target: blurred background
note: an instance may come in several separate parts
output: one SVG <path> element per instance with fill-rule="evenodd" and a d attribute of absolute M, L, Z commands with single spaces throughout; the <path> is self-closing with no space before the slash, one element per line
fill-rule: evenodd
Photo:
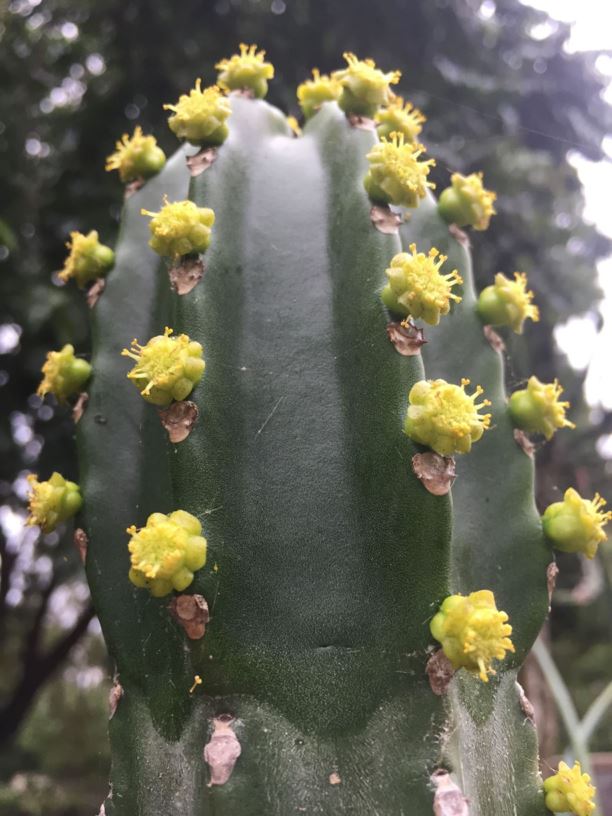
<path fill-rule="evenodd" d="M 473 234 L 477 284 L 487 285 L 495 272 L 527 271 L 542 318 L 507 348 L 507 378 L 513 388 L 534 372 L 544 382 L 560 377 L 579 428 L 560 433 L 537 453 L 539 506 L 543 508 L 572 485 L 588 498 L 597 490 L 612 501 L 612 209 L 609 204 L 612 185 L 612 29 L 598 0 L 209 0 L 155 0 L 0 0 L 0 591 L 0 814 L 70 816 L 96 812 L 105 793 L 109 759 L 106 742 L 107 700 L 111 673 L 70 529 L 38 538 L 35 529 L 23 527 L 28 472 L 47 478 L 55 468 L 69 478 L 77 478 L 72 422 L 67 413 L 35 396 L 45 353 L 68 342 L 86 354 L 90 343 L 87 308 L 75 286 L 60 287 L 53 273 L 62 267 L 69 231 L 98 229 L 103 243 L 114 243 L 123 195 L 118 181 L 104 171 L 104 161 L 119 136 L 139 123 L 171 153 L 177 142 L 166 126 L 162 103 L 175 101 L 200 75 L 208 85 L 215 78 L 214 63 L 235 51 L 239 42 L 257 43 L 277 68 L 268 100 L 297 116 L 295 89 L 315 65 L 325 72 L 340 67 L 345 49 L 374 58 L 384 70 L 402 69 L 400 92 L 428 115 L 422 139 L 438 162 L 436 180 L 445 186 L 449 172 L 483 170 L 487 187 L 499 191 L 498 214 L 487 232 Z M 562 674 L 579 717 L 603 693 L 589 745 L 601 774 L 612 764 L 612 708 L 604 708 L 612 689 L 612 548 L 608 544 L 592 563 L 563 553 L 550 622 L 541 640 Z M 577 737 L 549 665 L 531 659 L 523 678 L 540 720 L 544 764 Z"/>

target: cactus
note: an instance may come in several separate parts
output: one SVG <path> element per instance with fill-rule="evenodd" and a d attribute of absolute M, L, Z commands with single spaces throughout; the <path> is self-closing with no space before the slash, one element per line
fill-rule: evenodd
<path fill-rule="evenodd" d="M 424 118 L 389 90 L 400 77 L 347 54 L 347 68 L 301 85 L 299 99 L 307 118 L 303 137 L 296 138 L 284 115 L 263 100 L 274 70 L 255 46 L 241 46 L 241 54 L 218 64 L 221 74 L 212 92 L 196 87 L 171 107 L 170 127 L 187 143 L 126 200 L 114 263 L 92 313 L 93 353 L 88 405 L 77 427 L 83 508 L 77 520 L 87 537 L 86 571 L 102 629 L 117 670 L 110 725 L 113 761 L 105 816 L 222 814 L 440 814 L 468 812 L 475 816 L 541 816 L 546 813 L 532 721 L 515 677 L 548 612 L 547 569 L 553 558 L 533 499 L 534 461 L 518 446 L 504 388 L 502 357 L 486 337 L 474 290 L 467 240 L 455 222 L 485 229 L 495 196 L 483 188 L 481 176 L 456 177 L 439 210 L 416 137 Z M 394 131 L 378 140 L 376 127 L 412 114 L 413 137 Z M 530 406 L 528 429 L 551 433 L 568 420 L 540 421 Z M 535 312 L 529 295 L 520 317 L 508 306 L 503 314 L 514 329 Z M 169 438 L 166 429 L 184 421 L 183 433 Z M 410 319 L 426 321 L 426 338 Z"/>

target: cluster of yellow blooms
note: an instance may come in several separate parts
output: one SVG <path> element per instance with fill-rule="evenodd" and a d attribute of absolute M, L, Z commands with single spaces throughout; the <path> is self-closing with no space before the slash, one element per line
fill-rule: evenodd
<path fill-rule="evenodd" d="M 576 816 L 591 816 L 596 806 L 594 800 L 596 789 L 591 783 L 590 775 L 582 772 L 580 763 L 576 762 L 571 769 L 565 762 L 561 761 L 558 766 L 558 772 L 544 781 L 545 804 L 548 809 L 555 813 L 570 813 Z"/>
<path fill-rule="evenodd" d="M 184 333 L 173 338 L 173 330 L 166 327 L 163 335 L 154 336 L 143 346 L 133 339 L 131 349 L 123 349 L 122 354 L 133 359 L 137 363 L 127 375 L 134 383 L 145 400 L 155 405 L 163 407 L 167 406 L 174 400 L 185 400 L 202 376 L 205 366 L 202 347 L 200 343 L 193 341 Z"/>
<path fill-rule="evenodd" d="M 454 286 L 462 284 L 463 280 L 456 269 L 446 275 L 440 274 L 440 269 L 447 259 L 446 255 L 441 255 L 434 246 L 427 255 L 418 251 L 414 243 L 409 246 L 410 254 L 404 252 L 394 256 L 386 273 L 389 282 L 381 294 L 382 301 L 391 311 L 406 316 L 421 318 L 430 325 L 437 325 L 441 317 L 449 313 L 451 301 L 461 302 L 461 297 L 452 291 Z"/>
<path fill-rule="evenodd" d="M 420 157 L 425 151 L 423 145 L 406 142 L 403 133 L 393 132 L 389 139 L 383 137 L 375 144 L 367 155 L 369 169 L 364 181 L 365 188 L 372 201 L 412 208 L 417 207 L 421 199 L 425 197 L 428 188 L 434 189 L 435 185 L 426 179 L 435 163 L 434 159 L 420 161 Z"/>
<path fill-rule="evenodd" d="M 150 515 L 145 526 L 141 530 L 132 525 L 127 531 L 131 537 L 128 546 L 131 557 L 131 566 L 129 577 L 134 585 L 141 588 L 147 587 L 153 596 L 161 597 L 170 593 L 173 589 L 181 592 L 193 582 L 193 573 L 203 567 L 206 561 L 207 543 L 203 536 L 201 524 L 195 516 L 183 510 L 178 510 L 166 515 L 157 512 Z"/>
<path fill-rule="evenodd" d="M 395 96 L 387 107 L 380 108 L 374 116 L 374 120 L 377 124 L 377 130 L 379 137 L 390 138 L 393 132 L 401 133 L 407 142 L 417 142 L 418 137 L 422 130 L 422 126 L 425 122 L 426 118 L 419 109 L 415 108 L 410 102 L 404 103 L 403 97 Z"/>
<path fill-rule="evenodd" d="M 480 590 L 465 596 L 458 594 L 447 597 L 430 623 L 430 629 L 433 637 L 441 643 L 445 654 L 456 670 L 463 667 L 477 674 L 483 682 L 488 682 L 488 676 L 495 673 L 491 663 L 494 659 L 503 660 L 507 652 L 514 652 L 514 647 L 510 639 L 512 628 L 507 622 L 509 617 L 505 612 L 497 610 L 493 593 L 488 590 Z"/>
<path fill-rule="evenodd" d="M 470 381 L 464 378 L 459 386 L 449 383 L 442 379 L 419 381 L 413 386 L 409 394 L 409 406 L 405 423 L 405 431 L 408 436 L 418 443 L 426 445 L 442 456 L 450 456 L 456 453 L 467 453 L 471 450 L 472 444 L 482 438 L 484 431 L 490 426 L 491 414 L 479 414 L 480 409 L 491 404 L 486 398 L 478 404 L 477 399 L 483 394 L 483 390 L 479 385 L 470 396 L 465 389 Z"/>
<path fill-rule="evenodd" d="M 204 253 L 208 247 L 211 239 L 211 230 L 215 220 L 215 215 L 212 209 L 199 207 L 193 202 L 189 200 L 170 202 L 165 200 L 164 207 L 157 213 L 142 209 L 141 214 L 151 216 L 150 229 L 152 237 L 149 243 L 152 249 L 162 256 L 174 258 L 194 253 Z"/>
<path fill-rule="evenodd" d="M 194 88 L 190 90 L 189 94 L 182 94 L 176 104 L 165 104 L 164 109 L 174 112 L 168 121 L 168 125 L 177 137 L 197 145 L 209 145 L 214 146 L 222 144 L 227 138 L 229 131 L 226 121 L 231 113 L 231 108 L 229 100 L 217 85 L 201 90 L 201 79 L 197 79 Z"/>

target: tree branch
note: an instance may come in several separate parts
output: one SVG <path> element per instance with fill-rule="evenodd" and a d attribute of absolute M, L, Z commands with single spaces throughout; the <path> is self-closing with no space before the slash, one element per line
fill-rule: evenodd
<path fill-rule="evenodd" d="M 37 694 L 40 689 L 61 665 L 70 652 L 83 636 L 94 615 L 94 607 L 90 604 L 83 611 L 72 628 L 52 647 L 46 655 L 34 657 L 29 666 L 24 666 L 24 673 L 21 680 L 12 697 L 0 711 L 0 744 L 10 741 L 19 729 Z"/>

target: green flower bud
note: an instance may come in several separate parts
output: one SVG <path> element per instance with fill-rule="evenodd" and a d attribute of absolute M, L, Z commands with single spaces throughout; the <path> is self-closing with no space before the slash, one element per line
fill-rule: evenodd
<path fill-rule="evenodd" d="M 37 476 L 32 474 L 27 477 L 31 489 L 28 496 L 29 506 L 29 514 L 26 524 L 39 526 L 44 533 L 48 533 L 54 530 L 58 524 L 68 519 L 76 514 L 82 506 L 82 499 L 79 486 L 73 482 L 65 480 L 63 476 L 55 471 L 48 481 L 39 482 Z"/>
<path fill-rule="evenodd" d="M 53 351 L 48 353 L 42 368 L 43 379 L 37 390 L 37 394 L 42 397 L 49 393 L 53 394 L 59 402 L 65 402 L 68 398 L 78 394 L 91 375 L 92 368 L 90 364 L 84 360 L 75 358 L 74 353 L 74 348 L 71 344 L 67 344 L 59 351 Z"/>

